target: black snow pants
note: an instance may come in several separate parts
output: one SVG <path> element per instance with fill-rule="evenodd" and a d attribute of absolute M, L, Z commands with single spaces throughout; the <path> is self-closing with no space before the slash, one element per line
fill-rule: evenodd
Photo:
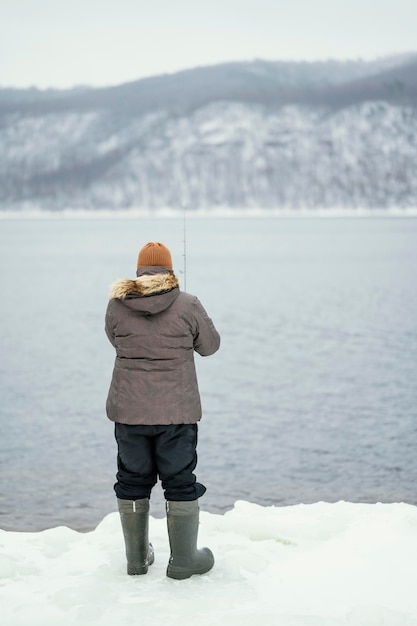
<path fill-rule="evenodd" d="M 193 472 L 197 464 L 197 424 L 165 425 L 148 426 L 144 425 L 130 425 L 115 423 L 115 436 L 118 446 L 118 453 L 117 460 L 118 470 L 114 487 L 117 497 L 121 499 L 136 500 L 150 497 L 151 491 L 159 476 L 164 492 L 165 499 L 171 501 L 190 501 L 195 500 L 202 496 L 206 490 L 205 486 L 197 482 Z"/>

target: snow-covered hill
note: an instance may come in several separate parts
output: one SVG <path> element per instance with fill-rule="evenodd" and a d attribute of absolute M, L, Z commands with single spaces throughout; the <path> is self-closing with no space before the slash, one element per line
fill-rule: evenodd
<path fill-rule="evenodd" d="M 283 64 L 258 62 L 202 68 L 106 89 L 87 89 L 41 95 L 0 91 L 0 209 L 39 208 L 52 209 L 77 208 L 98 209 L 179 207 L 184 203 L 191 209 L 219 207 L 307 208 L 417 207 L 417 61 L 412 57 L 384 64 Z"/>

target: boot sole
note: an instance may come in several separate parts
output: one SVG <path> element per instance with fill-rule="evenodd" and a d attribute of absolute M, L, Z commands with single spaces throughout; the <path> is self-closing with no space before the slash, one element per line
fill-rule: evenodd
<path fill-rule="evenodd" d="M 142 575 L 147 574 L 148 570 L 148 566 L 144 566 L 138 567 L 128 566 L 127 569 L 127 574 L 130 575 Z"/>
<path fill-rule="evenodd" d="M 197 570 L 191 570 L 182 568 L 168 567 L 166 573 L 167 577 L 178 580 L 183 580 L 189 578 L 194 575 L 200 575 L 204 574 L 208 572 L 212 569 L 214 564 L 201 568 Z"/>

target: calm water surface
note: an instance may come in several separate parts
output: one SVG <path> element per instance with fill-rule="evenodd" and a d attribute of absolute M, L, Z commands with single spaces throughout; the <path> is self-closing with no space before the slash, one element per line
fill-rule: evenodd
<path fill-rule="evenodd" d="M 319 501 L 405 501 L 417 505 L 417 219 L 407 218 L 295 218 L 190 218 L 187 222 L 186 288 L 200 298 L 222 335 L 222 350 L 208 359 L 196 356 L 204 414 L 200 427 L 198 478 L 209 488 L 200 505 L 211 512 L 224 512 L 240 498 L 264 505 L 283 505 Z M 2 436 L 0 442 L 0 529 L 36 530 L 62 524 L 81 530 L 91 529 L 116 506 L 113 491 L 116 452 L 112 425 L 105 416 L 105 402 L 115 356 L 103 330 L 109 283 L 120 277 L 134 277 L 138 249 L 149 240 L 161 240 L 171 248 L 177 272 L 183 284 L 183 219 L 57 219 L 0 220 L 0 276 L 1 290 L 0 379 Z M 163 496 L 158 484 L 152 499 L 152 515 L 163 514 Z"/>

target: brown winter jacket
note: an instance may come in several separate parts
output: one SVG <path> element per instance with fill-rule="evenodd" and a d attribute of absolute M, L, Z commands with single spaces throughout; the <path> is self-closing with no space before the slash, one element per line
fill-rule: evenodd
<path fill-rule="evenodd" d="M 116 350 L 115 364 L 107 401 L 107 414 L 110 420 L 127 424 L 184 424 L 195 423 L 201 419 L 201 406 L 194 361 L 194 350 L 203 356 L 211 355 L 218 350 L 220 343 L 219 334 L 198 299 L 194 296 L 180 291 L 177 277 L 166 268 L 143 268 L 136 280 L 122 279 L 113 284 L 106 314 L 105 327 L 108 338 Z"/>

